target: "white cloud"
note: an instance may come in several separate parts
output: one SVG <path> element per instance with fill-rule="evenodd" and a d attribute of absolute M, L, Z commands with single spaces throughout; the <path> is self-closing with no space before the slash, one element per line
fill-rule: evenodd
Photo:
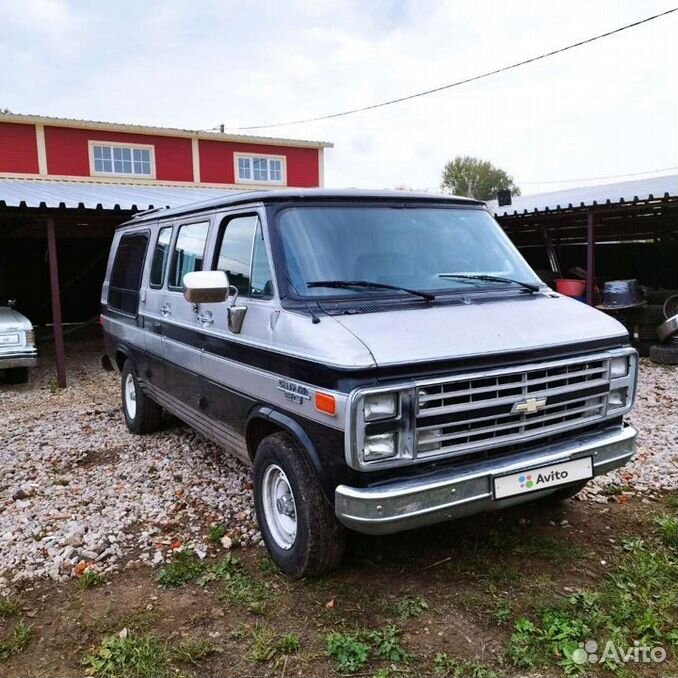
<path fill-rule="evenodd" d="M 91 3 L 39 0 L 19 4 L 0 0 L 2 62 L 13 66 L 0 72 L 0 105 L 16 111 L 193 128 L 264 123 L 323 114 L 367 104 L 445 83 L 538 54 L 668 8 L 667 2 L 619 0 L 557 2 L 515 1 L 507 5 L 489 1 L 455 2 L 380 0 L 303 0 L 287 3 L 264 0 L 255 4 L 213 1 Z M 556 57 L 474 83 L 395 106 L 335 120 L 256 131 L 261 134 L 332 140 L 336 147 L 326 153 L 326 183 L 336 186 L 411 186 L 436 188 L 444 162 L 457 154 L 479 155 L 507 169 L 519 182 L 615 174 L 678 165 L 678 16 L 674 15 Z M 524 192 L 554 187 L 523 184 Z"/>

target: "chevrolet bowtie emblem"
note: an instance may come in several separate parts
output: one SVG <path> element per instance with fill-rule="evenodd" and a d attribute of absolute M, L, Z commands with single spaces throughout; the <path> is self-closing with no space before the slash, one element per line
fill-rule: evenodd
<path fill-rule="evenodd" d="M 518 413 L 533 414 L 545 408 L 547 402 L 546 398 L 529 398 L 525 400 L 514 404 L 512 409 L 512 413 Z"/>

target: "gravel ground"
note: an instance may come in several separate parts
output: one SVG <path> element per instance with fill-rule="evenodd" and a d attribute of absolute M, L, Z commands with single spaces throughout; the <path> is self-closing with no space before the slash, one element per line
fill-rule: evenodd
<path fill-rule="evenodd" d="M 126 430 L 119 406 L 119 375 L 102 371 L 98 365 L 99 344 L 71 344 L 68 368 L 70 386 L 64 391 L 55 390 L 49 357 L 32 375 L 27 386 L 0 385 L 0 410 L 3 424 L 0 430 L 0 592 L 18 583 L 40 577 L 64 580 L 91 566 L 103 572 L 123 568 L 139 560 L 157 566 L 176 548 L 191 548 L 201 555 L 221 546 L 207 543 L 206 535 L 210 525 L 223 525 L 227 532 L 225 544 L 260 544 L 260 536 L 255 524 L 248 469 L 186 427 L 170 422 L 164 431 L 148 436 L 134 436 Z M 624 486 L 625 491 L 652 495 L 658 490 L 678 489 L 678 368 L 659 367 L 643 359 L 637 405 L 629 420 L 640 429 L 639 453 L 632 464 L 593 483 L 579 497 L 584 500 L 608 501 L 609 485 Z"/>

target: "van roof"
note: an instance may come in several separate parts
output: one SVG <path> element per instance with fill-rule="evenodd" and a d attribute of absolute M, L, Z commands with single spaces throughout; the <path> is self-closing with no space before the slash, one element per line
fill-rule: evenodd
<path fill-rule="evenodd" d="M 356 199 L 371 201 L 392 201 L 423 202 L 477 205 L 485 205 L 484 201 L 450 195 L 418 192 L 390 190 L 336 189 L 282 189 L 276 190 L 243 191 L 171 208 L 158 208 L 137 213 L 133 218 L 120 226 L 127 226 L 148 220 L 202 212 L 227 206 L 250 203 L 259 203 L 268 204 L 278 202 L 298 201 L 303 202 L 316 201 L 338 201 Z"/>

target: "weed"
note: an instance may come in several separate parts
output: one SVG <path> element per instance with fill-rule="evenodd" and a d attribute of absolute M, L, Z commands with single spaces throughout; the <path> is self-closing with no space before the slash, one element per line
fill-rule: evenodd
<path fill-rule="evenodd" d="M 630 491 L 630 486 L 626 485 L 621 485 L 611 484 L 602 488 L 602 494 L 606 496 L 616 496 L 620 495 L 624 492 Z"/>
<path fill-rule="evenodd" d="M 220 545 L 222 538 L 226 535 L 226 530 L 225 526 L 221 525 L 214 525 L 209 528 L 207 538 L 209 542 L 215 545 Z"/>
<path fill-rule="evenodd" d="M 253 644 L 252 648 L 248 656 L 249 659 L 256 662 L 267 662 L 271 660 L 276 653 L 275 637 L 273 632 L 269 627 L 262 625 L 256 625 L 252 632 Z"/>
<path fill-rule="evenodd" d="M 32 638 L 32 632 L 31 627 L 21 620 L 13 628 L 6 638 L 0 641 L 0 660 L 4 660 L 8 659 L 24 650 Z"/>
<path fill-rule="evenodd" d="M 100 645 L 85 656 L 82 663 L 88 667 L 88 672 L 99 678 L 155 678 L 168 675 L 168 667 L 169 655 L 165 647 L 154 637 L 150 635 L 117 634 L 103 639 Z"/>
<path fill-rule="evenodd" d="M 480 663 L 473 661 L 451 658 L 445 653 L 437 653 L 434 659 L 434 670 L 436 674 L 444 676 L 449 676 L 453 678 L 496 678 L 497 673 Z"/>
<path fill-rule="evenodd" d="M 277 567 L 270 557 L 264 556 L 259 560 L 257 564 L 257 568 L 260 573 L 264 575 L 271 575 L 276 573 L 279 571 Z"/>
<path fill-rule="evenodd" d="M 87 569 L 78 580 L 78 588 L 85 590 L 99 586 L 105 582 L 105 578 L 94 569 Z"/>
<path fill-rule="evenodd" d="M 370 646 L 362 640 L 360 638 L 359 634 L 344 634 L 335 632 L 328 635 L 326 639 L 326 652 L 328 657 L 334 660 L 336 670 L 341 673 L 353 673 L 365 666 L 369 658 L 370 652 Z"/>
<path fill-rule="evenodd" d="M 205 567 L 195 554 L 185 551 L 176 554 L 173 562 L 161 569 L 156 579 L 160 585 L 166 588 L 175 588 L 196 580 L 203 574 Z"/>
<path fill-rule="evenodd" d="M 374 643 L 375 649 L 377 656 L 390 662 L 396 663 L 409 661 L 411 657 L 404 649 L 400 643 L 399 637 L 401 632 L 398 628 L 392 625 L 387 625 L 383 631 L 373 631 L 368 634 L 369 639 Z"/>
<path fill-rule="evenodd" d="M 505 600 L 498 600 L 496 608 L 494 612 L 494 619 L 498 625 L 503 625 L 507 624 L 511 617 L 512 608 L 510 602 Z"/>
<path fill-rule="evenodd" d="M 225 593 L 228 601 L 248 606 L 253 613 L 260 614 L 265 614 L 264 598 L 270 593 L 268 587 L 263 583 L 251 577 L 245 570 L 238 558 L 229 553 L 217 564 L 211 568 L 201 577 L 199 583 L 204 584 L 210 581 L 221 581 L 225 586 Z"/>
<path fill-rule="evenodd" d="M 424 598 L 420 596 L 406 596 L 394 604 L 394 611 L 398 618 L 403 621 L 411 618 L 420 616 L 429 608 L 428 604 Z"/>
<path fill-rule="evenodd" d="M 372 674 L 371 678 L 391 678 L 391 672 L 388 668 L 384 667 L 382 667 L 378 669 Z"/>
<path fill-rule="evenodd" d="M 669 495 L 668 499 L 668 503 L 669 507 L 676 509 L 678 509 L 678 493 L 673 493 Z"/>
<path fill-rule="evenodd" d="M 0 597 L 0 619 L 4 619 L 8 618 L 17 614 L 19 608 L 18 604 L 14 601 L 8 598 Z"/>
<path fill-rule="evenodd" d="M 281 653 L 286 654 L 291 654 L 297 652 L 300 646 L 300 640 L 298 634 L 292 632 L 284 635 L 278 640 L 278 648 Z"/>
<path fill-rule="evenodd" d="M 656 518 L 655 523 L 657 527 L 658 536 L 665 545 L 672 548 L 678 548 L 678 518 L 672 516 L 664 515 Z"/>
<path fill-rule="evenodd" d="M 182 640 L 171 648 L 170 655 L 173 660 L 184 663 L 198 664 L 202 660 L 218 652 L 218 648 L 206 641 L 187 638 Z"/>

